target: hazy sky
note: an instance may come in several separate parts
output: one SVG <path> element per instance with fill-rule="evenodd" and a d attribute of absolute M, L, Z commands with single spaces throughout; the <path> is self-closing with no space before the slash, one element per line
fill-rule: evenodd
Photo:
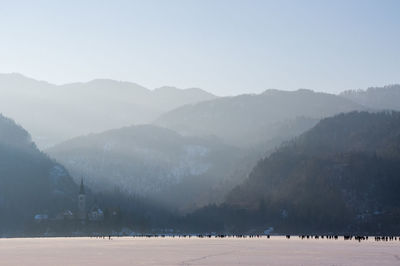
<path fill-rule="evenodd" d="M 288 1 L 214 0 L 105 1 L 39 1 L 0 1 L 0 73 L 17 72 L 38 79 L 46 80 L 57 84 L 101 78 L 109 78 L 136 82 L 150 88 L 171 85 L 182 87 L 200 87 L 219 95 L 229 95 L 247 92 L 259 92 L 267 88 L 288 89 L 306 88 L 334 92 L 352 88 L 363 88 L 400 82 L 400 0 L 355 1 L 345 0 Z"/>

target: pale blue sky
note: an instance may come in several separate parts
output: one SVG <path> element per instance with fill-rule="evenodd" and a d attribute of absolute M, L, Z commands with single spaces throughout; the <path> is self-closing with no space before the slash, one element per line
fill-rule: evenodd
<path fill-rule="evenodd" d="M 258 92 L 271 88 L 291 90 L 303 88 L 332 92 L 338 92 L 345 89 L 363 88 L 400 82 L 400 0 L 323 1 L 285 1 L 219 0 L 99 1 L 10 1 L 0 0 L 0 73 L 17 72 L 35 78 L 58 84 L 102 78 L 109 78 L 136 82 L 150 88 L 171 85 L 183 88 L 199 87 L 219 95 L 232 95 L 241 93 Z"/>

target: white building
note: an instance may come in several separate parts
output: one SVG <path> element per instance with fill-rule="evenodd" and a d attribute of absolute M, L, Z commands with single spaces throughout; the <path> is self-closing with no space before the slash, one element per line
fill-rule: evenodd
<path fill-rule="evenodd" d="M 104 214 L 102 210 L 96 206 L 95 206 L 89 211 L 88 216 L 88 220 L 93 221 L 100 221 L 104 220 Z"/>

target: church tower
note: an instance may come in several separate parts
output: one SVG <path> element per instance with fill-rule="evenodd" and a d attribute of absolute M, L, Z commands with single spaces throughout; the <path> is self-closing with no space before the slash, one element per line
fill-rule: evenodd
<path fill-rule="evenodd" d="M 80 190 L 78 196 L 78 219 L 82 220 L 86 220 L 86 198 L 85 191 L 83 183 L 83 178 L 81 179 Z"/>

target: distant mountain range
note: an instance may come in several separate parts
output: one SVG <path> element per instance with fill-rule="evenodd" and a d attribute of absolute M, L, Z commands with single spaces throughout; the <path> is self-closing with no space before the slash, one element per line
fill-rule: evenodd
<path fill-rule="evenodd" d="M 0 74 L 0 110 L 3 114 L 16 120 L 33 135 L 34 141 L 41 147 L 47 147 L 76 136 L 137 124 L 148 123 L 155 119 L 162 113 L 183 105 L 195 103 L 216 98 L 217 97 L 200 89 L 187 89 L 183 90 L 172 87 L 163 87 L 152 91 L 134 83 L 103 79 L 99 79 L 84 83 L 74 83 L 59 86 L 25 77 L 19 74 Z"/>
<path fill-rule="evenodd" d="M 271 153 L 281 143 L 301 134 L 316 125 L 320 118 L 356 110 L 368 109 L 340 96 L 304 90 L 290 92 L 269 90 L 259 95 L 244 95 L 220 98 L 180 107 L 163 115 L 152 125 L 133 126 L 75 138 L 45 150 L 65 166 L 76 177 L 84 176 L 88 179 L 89 185 L 97 191 L 111 190 L 117 188 L 128 194 L 140 194 L 156 199 L 174 208 L 189 210 L 214 202 L 220 202 L 227 192 L 246 178 L 251 169 L 260 158 Z"/>
<path fill-rule="evenodd" d="M 218 97 L 199 89 L 180 89 L 169 87 L 150 90 L 134 83 L 101 79 L 83 83 L 56 85 L 30 79 L 18 74 L 0 74 L 0 111 L 6 115 L 0 117 L 0 209 L 5 218 L 0 223 L 8 228 L 20 226 L 38 212 L 54 213 L 64 208 L 74 208 L 77 189 L 74 182 L 84 176 L 86 184 L 94 193 L 93 199 L 111 208 L 121 204 L 128 213 L 131 204 L 140 198 L 141 207 L 136 206 L 135 214 L 151 205 L 153 209 L 140 218 L 146 220 L 149 213 L 161 206 L 155 217 L 164 215 L 166 209 L 186 213 L 196 210 L 182 221 L 171 215 L 170 223 L 190 224 L 192 230 L 197 223 L 202 230 L 238 231 L 273 226 L 282 231 L 379 231 L 381 226 L 398 231 L 395 222 L 400 222 L 399 199 L 396 192 L 399 188 L 400 113 L 389 111 L 377 114 L 378 110 L 400 110 L 400 85 L 395 85 L 368 89 L 364 91 L 348 91 L 335 95 L 302 89 L 295 91 L 268 90 L 260 94 Z M 33 142 L 27 131 L 4 116 L 13 118 L 33 135 Z M 36 141 L 57 163 L 36 148 Z"/>
<path fill-rule="evenodd" d="M 156 120 L 155 124 L 172 129 L 182 134 L 202 136 L 213 135 L 223 139 L 227 144 L 243 147 L 257 146 L 261 143 L 283 136 L 292 137 L 300 133 L 314 125 L 318 119 L 339 113 L 365 109 L 362 106 L 342 97 L 330 94 L 301 89 L 296 91 L 288 91 L 268 90 L 261 94 L 253 95 L 243 95 L 232 97 L 225 97 L 180 107 L 162 115 Z"/>
<path fill-rule="evenodd" d="M 341 96 L 360 104 L 367 107 L 380 110 L 384 109 L 385 110 L 400 110 L 400 85 L 390 85 L 382 87 L 372 87 L 365 90 L 351 90 L 345 91 L 340 94 Z"/>
<path fill-rule="evenodd" d="M 74 207 L 73 203 L 77 194 L 77 187 L 65 168 L 61 165 L 52 160 L 46 155 L 38 150 L 32 141 L 28 132 L 16 124 L 12 120 L 0 115 L 0 211 L 1 215 L 0 224 L 0 234 L 5 233 L 3 230 L 20 230 L 26 222 L 32 222 L 34 215 L 39 213 L 54 214 L 67 208 L 70 209 Z"/>
<path fill-rule="evenodd" d="M 116 187 L 128 194 L 138 194 L 147 196 L 181 210 L 188 210 L 221 200 L 230 189 L 244 180 L 250 170 L 260 158 L 282 142 L 302 133 L 316 124 L 320 116 L 352 110 L 361 107 L 341 97 L 302 90 L 294 92 L 268 91 L 260 95 L 245 95 L 206 101 L 176 109 L 157 120 L 157 125 L 165 117 L 177 112 L 185 118 L 187 114 L 190 119 L 183 119 L 181 123 L 188 127 L 192 126 L 205 130 L 209 130 L 210 134 L 198 134 L 191 132 L 183 135 L 172 130 L 153 125 L 133 126 L 75 138 L 45 150 L 65 166 L 76 177 L 84 176 L 88 179 L 89 185 L 97 191 L 111 190 Z M 205 111 L 206 116 L 199 114 L 198 110 Z M 215 135 L 215 128 L 223 130 Z M 214 113 L 219 119 L 212 120 Z M 197 113 L 196 119 L 190 116 Z M 238 105 L 244 108 L 236 110 Z M 227 137 L 236 135 L 236 139 Z M 216 108 L 210 109 L 210 105 Z"/>
<path fill-rule="evenodd" d="M 218 97 L 198 88 L 184 89 L 166 87 L 150 90 L 138 84 L 107 79 L 98 79 L 83 83 L 73 83 L 62 85 L 56 85 L 32 79 L 19 74 L 0 74 L 0 112 L 17 121 L 28 130 L 39 147 L 46 148 L 74 137 L 127 126 L 151 123 L 174 130 L 184 135 L 192 135 L 201 136 L 214 135 L 224 140 L 228 144 L 243 147 L 256 146 L 260 143 L 282 137 L 287 127 L 291 127 L 300 121 L 304 122 L 295 133 L 282 138 L 291 137 L 309 128 L 319 119 L 342 112 L 367 109 L 399 109 L 400 93 L 399 85 L 386 86 L 382 88 L 371 88 L 366 91 L 347 91 L 337 95 L 315 92 L 307 90 L 289 91 L 269 90 L 257 95 L 242 95 L 230 97 Z M 309 118 L 311 123 L 304 121 Z"/>

